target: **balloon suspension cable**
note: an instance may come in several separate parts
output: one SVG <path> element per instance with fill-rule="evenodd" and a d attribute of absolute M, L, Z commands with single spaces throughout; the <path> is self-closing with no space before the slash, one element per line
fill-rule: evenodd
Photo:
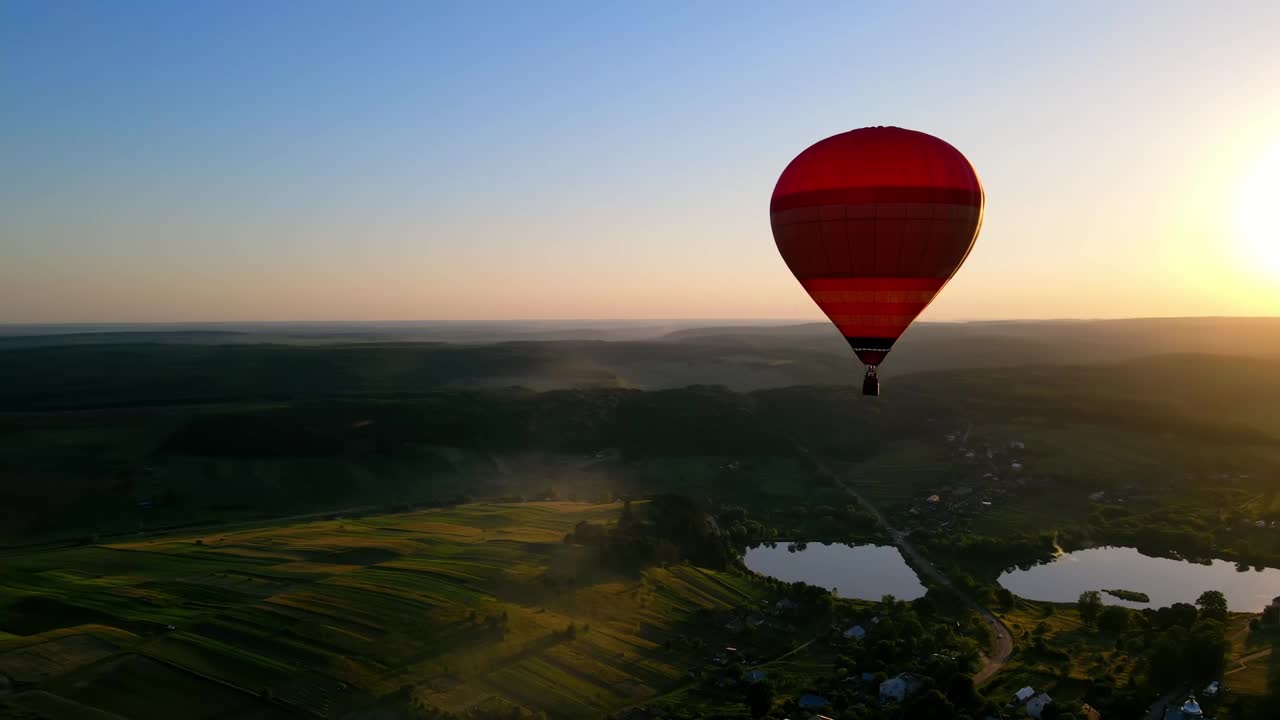
<path fill-rule="evenodd" d="M 867 365 L 867 370 L 863 385 L 863 396 L 879 396 L 879 383 L 877 371 L 877 366 L 873 365 Z"/>

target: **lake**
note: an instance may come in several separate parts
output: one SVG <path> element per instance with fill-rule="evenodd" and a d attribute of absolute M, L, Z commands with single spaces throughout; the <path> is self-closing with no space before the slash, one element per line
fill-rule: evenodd
<path fill-rule="evenodd" d="M 780 543 L 773 547 L 759 546 L 748 549 L 744 559 L 746 566 L 754 572 L 788 582 L 802 581 L 808 584 L 835 590 L 839 597 L 878 600 L 885 595 L 907 600 L 922 597 L 927 590 L 894 546 L 853 545 L 810 543 L 802 550 L 788 552 L 787 543 Z"/>
<path fill-rule="evenodd" d="M 1150 604 L 1125 601 L 1103 593 L 1103 603 L 1135 608 L 1157 608 L 1179 602 L 1193 603 L 1203 590 L 1223 591 L 1231 611 L 1258 612 L 1280 593 L 1280 570 L 1269 568 L 1259 571 L 1237 572 L 1235 563 L 1216 559 L 1208 565 L 1143 555 L 1133 548 L 1101 547 L 1067 553 L 1051 562 L 1023 570 L 1007 570 L 999 578 L 1000 585 L 1026 599 L 1061 602 L 1075 602 L 1081 592 L 1088 590 L 1121 589 L 1143 592 L 1150 596 Z"/>

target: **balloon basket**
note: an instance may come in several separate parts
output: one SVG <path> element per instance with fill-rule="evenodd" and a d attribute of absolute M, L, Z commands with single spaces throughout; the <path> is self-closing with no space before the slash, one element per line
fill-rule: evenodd
<path fill-rule="evenodd" d="M 879 396 L 880 392 L 880 386 L 876 370 L 874 366 L 869 366 L 863 384 L 862 392 L 864 396 Z"/>

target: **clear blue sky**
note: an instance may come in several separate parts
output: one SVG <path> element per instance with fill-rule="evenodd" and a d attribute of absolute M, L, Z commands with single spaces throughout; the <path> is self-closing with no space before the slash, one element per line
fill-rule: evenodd
<path fill-rule="evenodd" d="M 824 136 L 866 125 L 893 124 L 937 134 L 961 149 L 982 175 L 988 193 L 987 222 L 972 258 L 925 316 L 932 319 L 1280 313 L 1280 270 L 1261 270 L 1272 230 L 1245 242 L 1231 220 L 1240 177 L 1280 177 L 1248 170 L 1259 148 L 1280 140 L 1280 3 L 813 3 L 57 2 L 9 0 L 0 4 L 0 322 L 185 320 L 820 317 L 776 255 L 766 207 L 776 176 L 795 153 Z"/>

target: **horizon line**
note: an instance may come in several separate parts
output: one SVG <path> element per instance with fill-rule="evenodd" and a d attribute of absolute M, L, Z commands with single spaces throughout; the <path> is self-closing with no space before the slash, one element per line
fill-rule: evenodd
<path fill-rule="evenodd" d="M 499 319 L 420 319 L 404 320 L 380 319 L 342 320 L 333 319 L 313 320 L 102 320 L 15 321 L 0 320 L 0 328 L 89 326 L 94 327 L 122 326 L 212 326 L 251 325 L 267 326 L 308 325 L 428 325 L 565 324 L 714 323 L 785 325 L 818 325 L 828 323 L 826 319 L 797 318 L 720 317 L 689 318 L 656 317 L 652 318 L 521 318 Z M 979 318 L 917 321 L 912 325 L 1041 322 L 1096 322 L 1153 320 L 1280 320 L 1280 315 L 1194 315 L 1090 317 L 1040 317 Z"/>

